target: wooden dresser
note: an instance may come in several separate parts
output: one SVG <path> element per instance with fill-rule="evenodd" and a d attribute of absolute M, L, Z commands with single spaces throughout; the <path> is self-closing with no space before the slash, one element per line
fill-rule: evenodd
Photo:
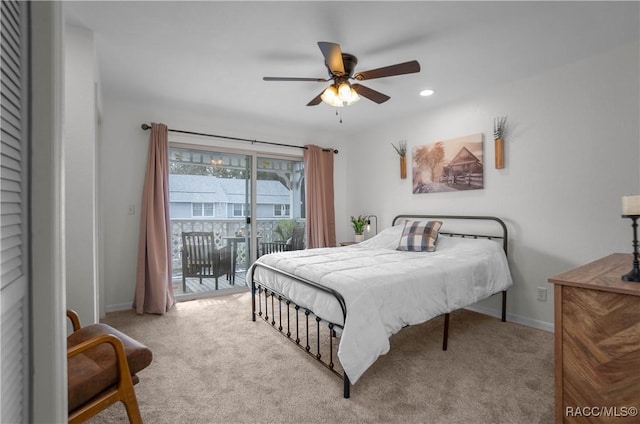
<path fill-rule="evenodd" d="M 555 411 L 556 423 L 639 423 L 640 393 L 640 283 L 622 281 L 621 276 L 631 271 L 633 258 L 632 254 L 613 254 L 549 279 L 554 285 L 555 305 Z"/>

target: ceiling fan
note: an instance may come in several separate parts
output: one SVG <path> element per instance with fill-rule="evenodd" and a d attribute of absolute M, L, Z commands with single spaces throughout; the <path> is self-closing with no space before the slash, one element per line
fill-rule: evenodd
<path fill-rule="evenodd" d="M 355 103 L 361 96 L 380 104 L 386 102 L 391 97 L 358 83 L 350 84 L 350 80 L 360 81 L 420 72 L 420 64 L 415 60 L 361 72 L 353 74 L 358 61 L 356 56 L 342 52 L 339 44 L 320 41 L 318 45 L 325 59 L 325 65 L 328 69 L 329 77 L 325 79 L 321 78 L 275 77 L 263 77 L 263 81 L 301 81 L 324 82 L 332 81 L 331 85 L 309 102 L 306 106 L 315 106 L 323 101 L 331 106 L 342 107 Z"/>

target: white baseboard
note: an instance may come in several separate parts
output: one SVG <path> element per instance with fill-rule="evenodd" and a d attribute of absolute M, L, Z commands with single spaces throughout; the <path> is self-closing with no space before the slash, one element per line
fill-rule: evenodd
<path fill-rule="evenodd" d="M 133 308 L 131 302 L 127 303 L 118 304 L 110 305 L 106 305 L 105 308 L 106 313 L 113 312 L 121 311 L 131 309 Z"/>
<path fill-rule="evenodd" d="M 523 316 L 511 313 L 507 313 L 506 319 L 510 322 L 514 322 L 520 324 L 539 329 L 553 333 L 554 331 L 554 324 L 547 322 L 533 319 Z M 492 309 L 492 308 L 483 307 L 476 305 L 464 308 L 466 309 L 498 318 L 501 318 L 501 310 Z"/>
<path fill-rule="evenodd" d="M 184 302 L 192 300 L 221 296 L 230 295 L 251 291 L 249 287 L 237 287 L 235 288 L 228 288 L 221 291 L 213 291 L 206 294 L 198 294 L 183 296 L 176 300 L 176 302 Z M 106 305 L 105 308 L 106 313 L 112 312 L 116 312 L 126 310 L 133 309 L 132 305 L 133 301 L 119 304 Z"/>
<path fill-rule="evenodd" d="M 511 313 L 507 313 L 507 321 L 513 322 L 546 331 L 553 333 L 554 331 L 554 324 L 547 322 L 533 319 L 523 316 Z M 475 305 L 464 308 L 469 310 L 497 318 L 501 318 L 501 311 L 491 308 Z M 106 312 L 114 312 L 132 309 L 132 303 L 124 303 L 120 304 L 106 305 Z M 237 291 L 246 291 L 246 287 L 242 290 Z M 230 294 L 228 291 L 223 294 Z M 187 301 L 191 299 L 183 299 Z"/>

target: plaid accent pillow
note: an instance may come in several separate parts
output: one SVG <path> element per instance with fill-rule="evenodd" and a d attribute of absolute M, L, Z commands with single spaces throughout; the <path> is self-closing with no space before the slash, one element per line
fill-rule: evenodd
<path fill-rule="evenodd" d="M 404 251 L 421 251 L 432 252 L 436 250 L 436 243 L 438 236 L 438 232 L 442 225 L 442 221 L 406 221 L 404 229 L 397 250 Z"/>

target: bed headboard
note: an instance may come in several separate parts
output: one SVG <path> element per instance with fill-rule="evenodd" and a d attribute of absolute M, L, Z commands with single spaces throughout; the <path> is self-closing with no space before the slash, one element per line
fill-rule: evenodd
<path fill-rule="evenodd" d="M 493 239 L 501 240 L 505 254 L 507 254 L 508 238 L 508 234 L 506 225 L 503 220 L 497 217 L 489 216 L 474 216 L 452 215 L 419 215 L 403 214 L 395 217 L 392 222 L 392 225 L 396 225 L 399 220 L 416 220 L 435 219 L 443 221 L 443 225 L 439 234 L 446 235 L 452 237 Z M 485 228 L 474 227 L 470 230 L 458 231 L 449 230 L 447 227 L 447 220 L 455 222 L 481 222 L 483 221 L 488 222 L 492 221 L 500 225 L 489 225 L 484 233 Z M 483 230 L 482 234 L 479 230 Z"/>

